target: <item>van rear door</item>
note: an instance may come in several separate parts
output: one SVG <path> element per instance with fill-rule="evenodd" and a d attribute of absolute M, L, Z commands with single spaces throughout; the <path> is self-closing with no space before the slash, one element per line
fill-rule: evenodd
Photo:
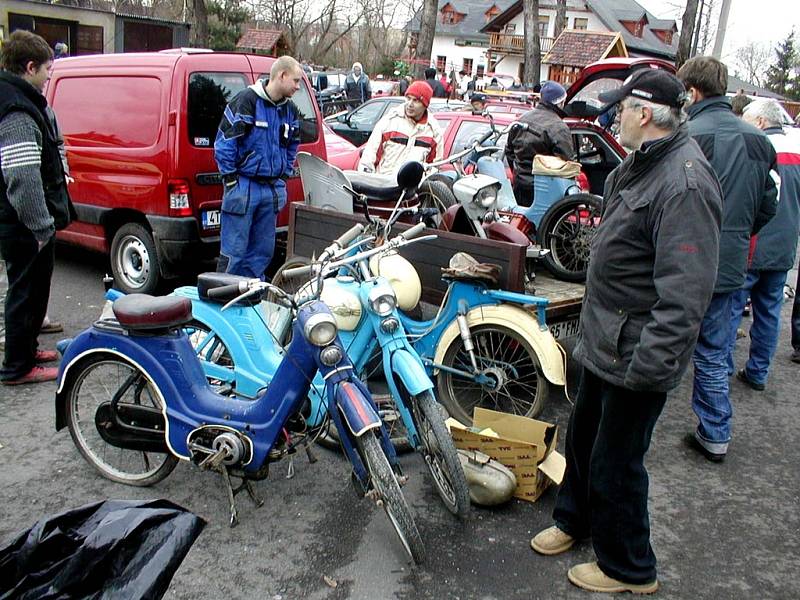
<path fill-rule="evenodd" d="M 170 119 L 172 147 L 176 149 L 170 180 L 170 194 L 179 200 L 182 192 L 188 193 L 191 214 L 198 219 L 201 238 L 219 237 L 222 188 L 214 156 L 214 142 L 219 124 L 227 104 L 235 95 L 253 82 L 250 65 L 245 55 L 229 53 L 199 53 L 182 56 L 175 69 Z"/>

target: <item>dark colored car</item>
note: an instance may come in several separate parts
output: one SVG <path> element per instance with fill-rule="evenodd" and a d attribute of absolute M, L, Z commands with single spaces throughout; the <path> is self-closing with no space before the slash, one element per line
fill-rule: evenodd
<path fill-rule="evenodd" d="M 404 98 L 397 96 L 382 96 L 370 100 L 353 110 L 326 117 L 325 121 L 330 125 L 334 132 L 357 146 L 363 145 L 368 139 L 377 123 L 390 108 L 398 106 L 404 102 Z M 442 110 L 462 108 L 466 103 L 456 100 L 449 100 L 435 98 L 431 100 L 430 110 L 435 113 Z"/>

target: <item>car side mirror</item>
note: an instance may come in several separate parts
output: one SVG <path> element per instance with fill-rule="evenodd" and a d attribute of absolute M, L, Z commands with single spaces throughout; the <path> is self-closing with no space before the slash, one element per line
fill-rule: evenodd
<path fill-rule="evenodd" d="M 424 173 L 423 165 L 420 162 L 412 161 L 404 164 L 399 170 L 397 174 L 397 185 L 403 189 L 415 188 L 420 182 Z"/>

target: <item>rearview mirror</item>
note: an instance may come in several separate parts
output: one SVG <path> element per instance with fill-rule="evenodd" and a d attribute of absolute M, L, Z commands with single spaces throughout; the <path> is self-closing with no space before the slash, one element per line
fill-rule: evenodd
<path fill-rule="evenodd" d="M 423 164 L 415 161 L 404 163 L 397 173 L 397 180 L 398 186 L 404 189 L 412 188 L 417 186 L 421 180 L 424 172 Z"/>

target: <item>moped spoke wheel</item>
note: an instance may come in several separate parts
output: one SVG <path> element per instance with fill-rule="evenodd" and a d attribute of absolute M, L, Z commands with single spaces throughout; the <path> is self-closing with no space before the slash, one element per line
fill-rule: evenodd
<path fill-rule="evenodd" d="M 544 258 L 546 268 L 558 278 L 567 281 L 584 281 L 588 267 L 591 247 L 599 219 L 600 211 L 599 201 L 591 194 L 577 194 L 564 198 L 551 208 L 543 218 L 540 234 L 540 244 L 550 251 Z"/>
<path fill-rule="evenodd" d="M 414 411 L 417 429 L 423 446 L 422 451 L 426 464 L 433 478 L 438 493 L 449 511 L 464 519 L 468 515 L 470 506 L 469 490 L 464 472 L 455 447 L 446 425 L 442 410 L 430 391 L 417 395 L 414 400 L 416 406 Z"/>
<path fill-rule="evenodd" d="M 508 328 L 498 325 L 480 325 L 471 329 L 480 378 L 468 378 L 441 370 L 437 376 L 438 397 L 451 415 L 463 423 L 471 424 L 474 407 L 479 407 L 533 418 L 541 413 L 548 393 L 548 384 L 534 350 L 522 336 Z M 451 343 L 444 354 L 443 365 L 473 374 L 473 369 L 469 355 L 464 348 L 462 339 L 459 335 Z"/>
<path fill-rule="evenodd" d="M 197 320 L 193 320 L 188 324 L 183 327 L 193 347 L 196 351 L 200 359 L 233 369 L 234 365 L 233 359 L 223 341 L 205 324 Z"/>
<path fill-rule="evenodd" d="M 78 371 L 70 376 L 65 388 L 67 425 L 73 440 L 82 456 L 105 477 L 115 482 L 141 487 L 153 485 L 166 477 L 176 466 L 178 459 L 170 454 L 124 449 L 113 446 L 106 442 L 98 431 L 95 416 L 100 405 L 111 401 L 116 392 L 138 371 L 138 376 L 126 391 L 120 402 L 163 410 L 163 404 L 157 390 L 135 366 L 116 356 L 108 355 L 95 355 L 77 367 Z"/>
<path fill-rule="evenodd" d="M 370 476 L 372 486 L 382 502 L 383 507 L 388 517 L 408 554 L 416 564 L 421 564 L 424 559 L 424 545 L 416 525 L 395 475 L 385 455 L 378 439 L 371 430 L 356 439 L 357 446 L 366 468 Z"/>

